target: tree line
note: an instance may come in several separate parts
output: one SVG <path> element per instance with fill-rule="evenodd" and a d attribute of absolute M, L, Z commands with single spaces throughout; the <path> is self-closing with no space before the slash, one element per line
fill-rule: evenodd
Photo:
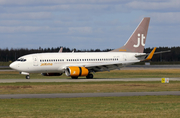
<path fill-rule="evenodd" d="M 9 48 L 4 49 L 0 49 L 0 60 L 1 62 L 5 62 L 14 61 L 21 56 L 29 54 L 37 53 L 50 52 L 57 52 L 59 51 L 61 47 L 53 48 L 43 48 L 39 47 L 39 49 L 29 49 L 25 48 L 15 49 L 14 48 L 8 49 Z M 161 54 L 154 55 L 151 61 L 155 62 L 166 61 L 180 61 L 180 47 L 158 47 L 156 50 L 156 52 L 160 51 L 164 51 L 171 50 L 171 52 L 169 52 Z M 77 49 L 72 49 L 65 47 L 63 47 L 63 52 L 73 52 L 71 51 L 78 52 L 107 52 L 112 50 L 114 49 L 107 49 L 103 50 L 97 49 L 91 49 L 87 50 L 85 49 L 81 50 Z M 150 53 L 151 52 L 153 48 L 145 48 L 144 52 L 146 53 Z"/>

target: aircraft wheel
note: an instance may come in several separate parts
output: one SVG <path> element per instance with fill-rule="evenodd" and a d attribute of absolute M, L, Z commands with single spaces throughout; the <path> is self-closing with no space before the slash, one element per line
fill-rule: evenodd
<path fill-rule="evenodd" d="M 78 79 L 78 77 L 70 77 L 73 79 Z"/>
<path fill-rule="evenodd" d="M 89 74 L 85 77 L 88 79 L 93 79 L 93 74 Z"/>
<path fill-rule="evenodd" d="M 26 75 L 26 79 L 30 79 L 30 76 L 28 75 Z"/>

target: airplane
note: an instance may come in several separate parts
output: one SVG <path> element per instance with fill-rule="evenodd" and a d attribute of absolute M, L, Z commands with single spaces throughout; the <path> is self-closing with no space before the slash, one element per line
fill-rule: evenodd
<path fill-rule="evenodd" d="M 132 34 L 126 43 L 121 47 L 108 52 L 82 52 L 62 53 L 62 49 L 58 52 L 54 53 L 43 53 L 31 54 L 20 57 L 14 62 L 10 64 L 10 68 L 20 72 L 20 74 L 26 75 L 26 79 L 30 79 L 30 73 L 40 73 L 44 76 L 61 76 L 64 72 L 66 76 L 70 76 L 72 79 L 76 79 L 79 77 L 84 76 L 88 79 L 92 79 L 93 77 L 93 73 L 112 70 L 119 69 L 128 65 L 143 61 L 150 60 L 153 56 L 155 53 L 156 47 L 149 53 L 143 53 L 147 35 L 150 19 L 150 17 L 144 17 L 138 26 Z M 165 53 L 163 52 L 157 52 L 157 54 L 160 53 Z"/>

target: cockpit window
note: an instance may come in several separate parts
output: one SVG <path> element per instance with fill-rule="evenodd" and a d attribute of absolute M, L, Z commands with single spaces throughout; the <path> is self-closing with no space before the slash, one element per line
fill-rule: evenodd
<path fill-rule="evenodd" d="M 27 60 L 23 58 L 19 58 L 19 59 L 16 60 L 18 61 L 25 62 Z"/>

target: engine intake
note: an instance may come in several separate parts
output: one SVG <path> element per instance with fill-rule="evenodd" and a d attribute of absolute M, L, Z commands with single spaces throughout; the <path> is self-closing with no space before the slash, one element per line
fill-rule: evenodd
<path fill-rule="evenodd" d="M 76 77 L 81 76 L 87 76 L 89 74 L 89 70 L 87 68 L 83 67 L 68 67 L 65 71 L 66 76 Z"/>

